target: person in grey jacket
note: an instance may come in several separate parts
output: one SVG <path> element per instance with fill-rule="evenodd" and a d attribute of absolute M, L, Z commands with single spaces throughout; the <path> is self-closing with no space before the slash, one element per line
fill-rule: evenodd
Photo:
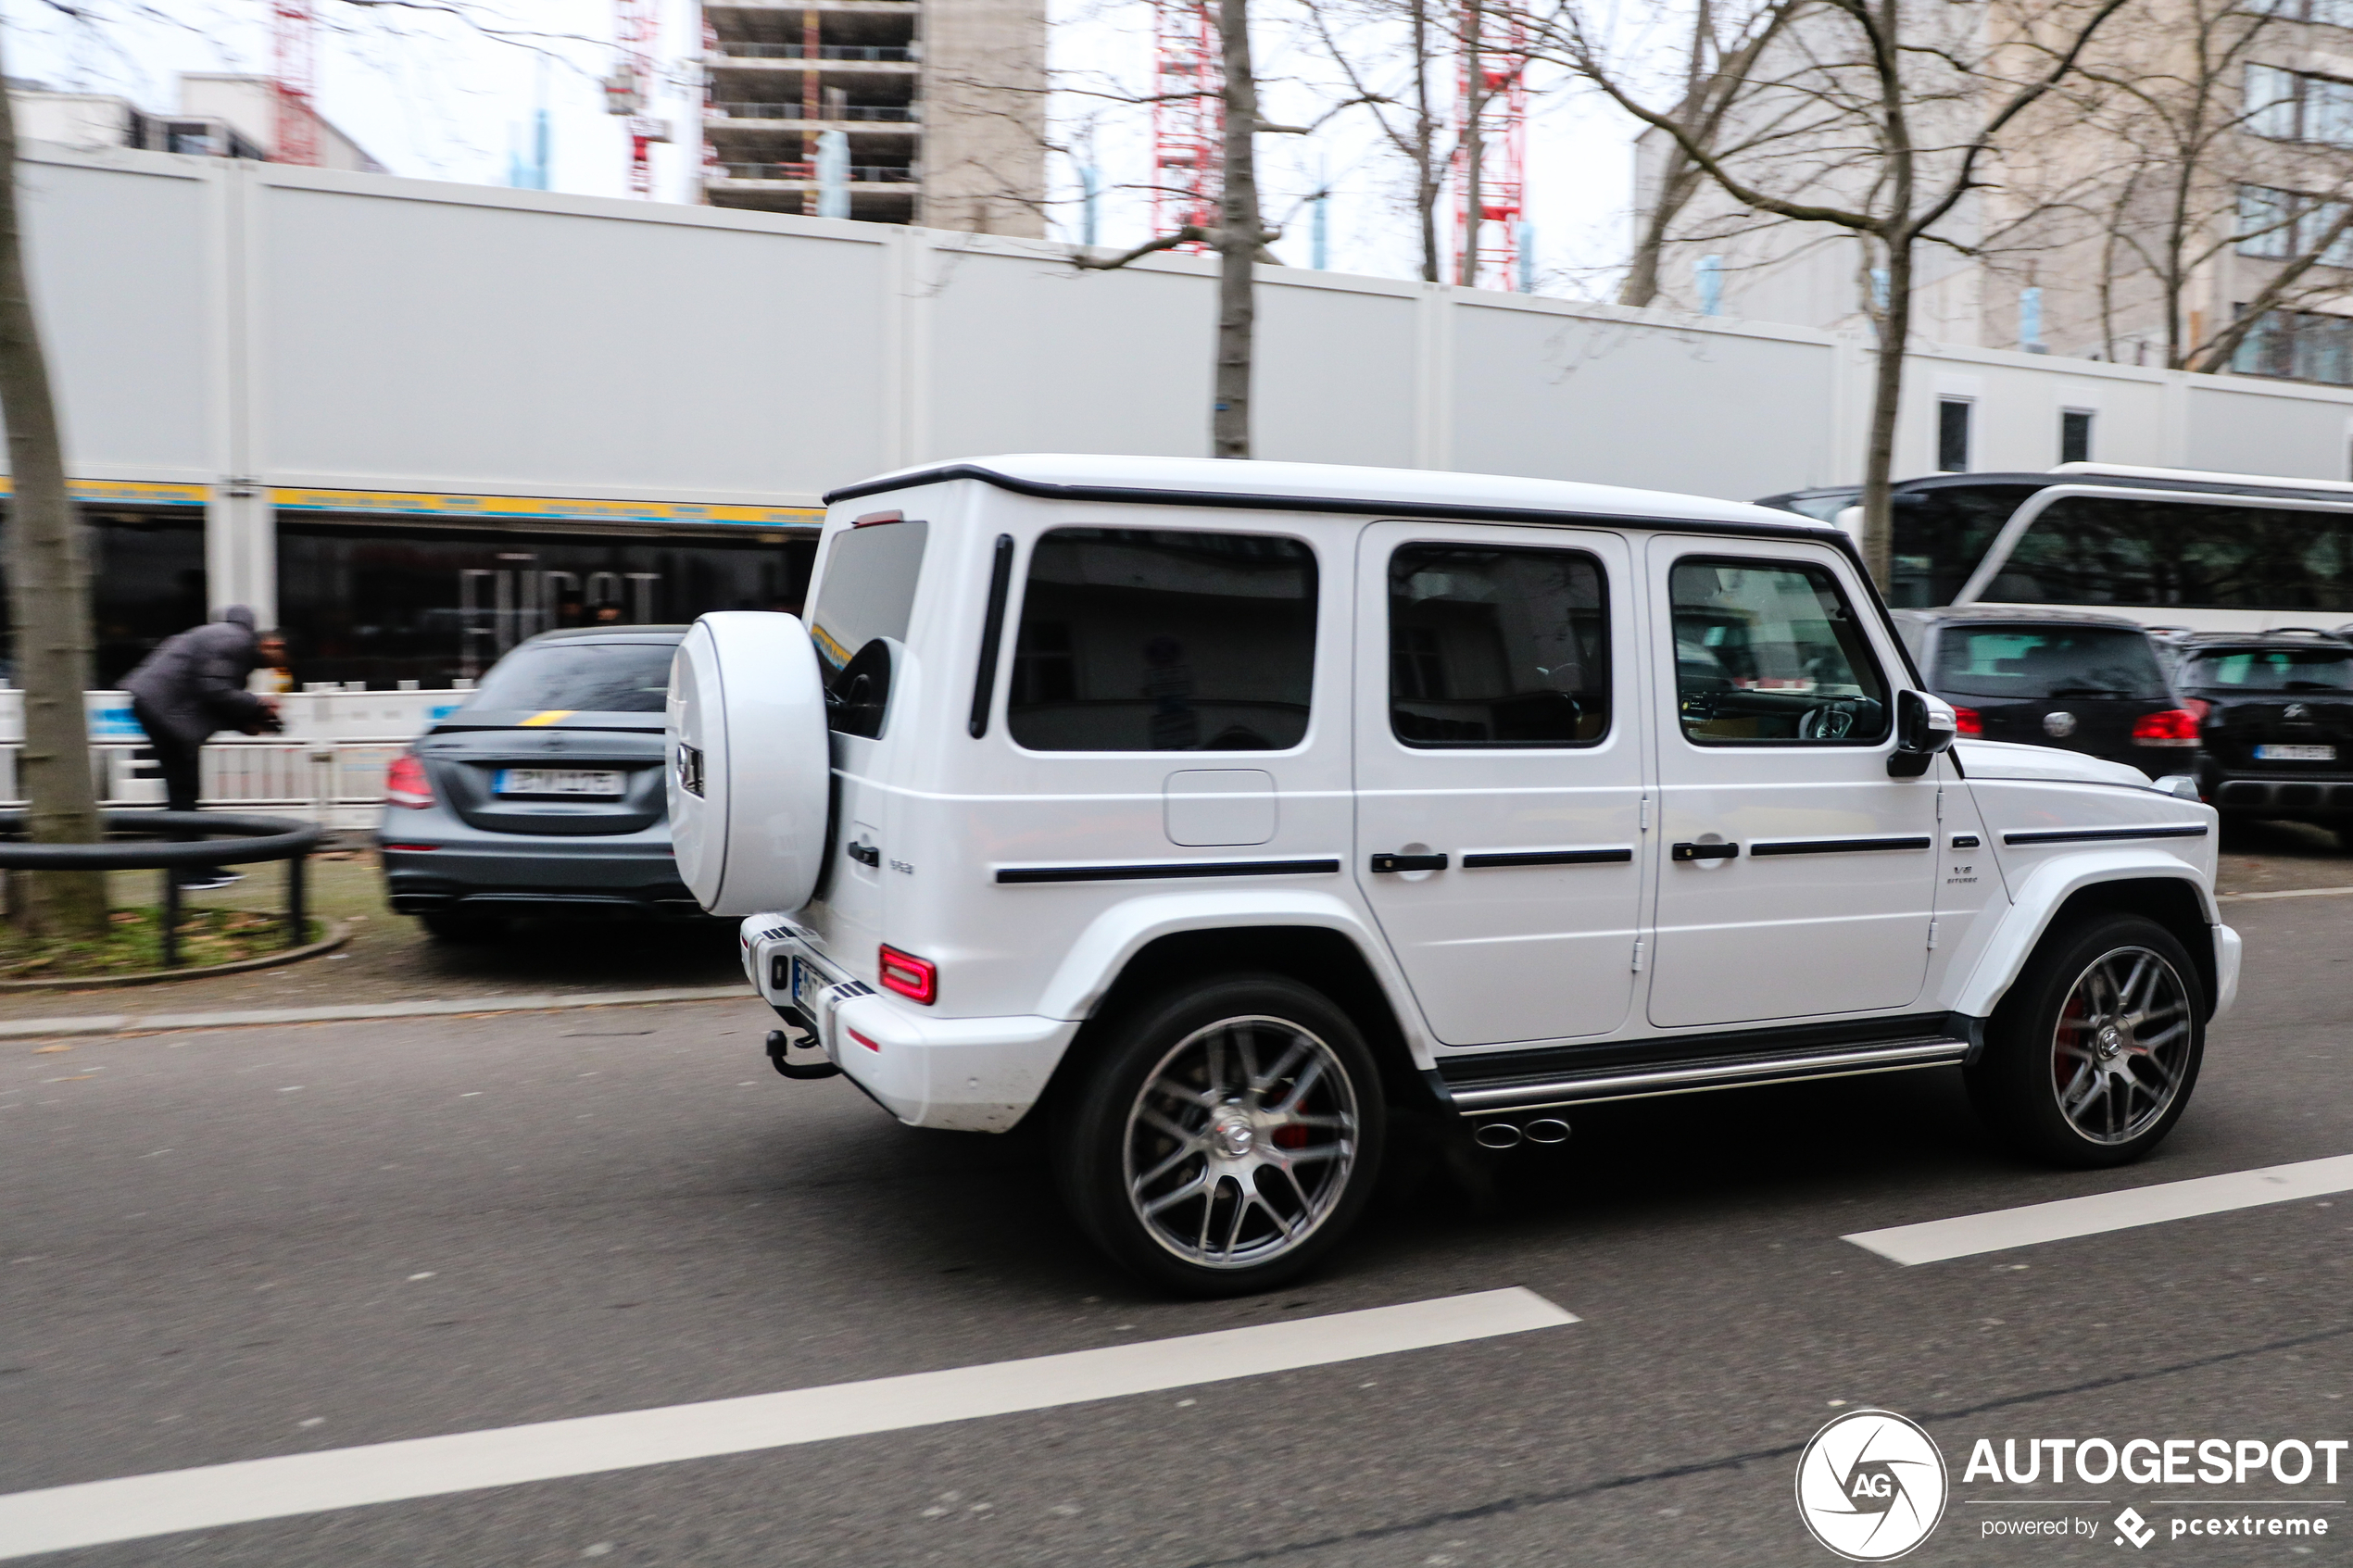
<path fill-rule="evenodd" d="M 269 658 L 276 638 L 258 633 L 253 610 L 242 605 L 226 608 L 219 621 L 176 634 L 161 644 L 120 682 L 121 688 L 132 694 L 132 714 L 151 743 L 165 781 L 169 809 L 194 812 L 199 801 L 199 752 L 208 736 L 222 728 L 252 734 L 279 728 L 276 697 L 247 691 L 246 678 Z M 237 878 L 211 869 L 191 867 L 180 878 L 182 887 L 195 889 L 224 885 Z M 174 832 L 173 838 L 196 838 L 194 832 Z"/>

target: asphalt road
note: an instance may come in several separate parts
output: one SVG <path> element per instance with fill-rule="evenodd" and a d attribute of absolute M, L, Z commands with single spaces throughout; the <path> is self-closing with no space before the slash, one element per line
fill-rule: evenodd
<path fill-rule="evenodd" d="M 1389 1198 L 1320 1278 L 1273 1297 L 1207 1305 L 1153 1299 L 1095 1259 L 1057 1209 L 1036 1151 L 1013 1141 L 903 1130 L 842 1082 L 786 1083 L 765 1068 L 758 1005 L 732 1003 L 135 1037 L 0 1055 L 0 1492 L 970 1365 L 1522 1285 L 1579 1316 L 1574 1325 L 1151 1395 L 133 1541 L 31 1560 L 73 1565 L 970 1564 L 1823 1564 L 1791 1500 L 1797 1449 L 1839 1410 L 1881 1405 L 1922 1422 L 1953 1468 L 1953 1507 L 1911 1562 L 2109 1562 L 2143 1555 L 2110 1540 L 1984 1539 L 1985 1499 L 2035 1494 L 1960 1475 L 1976 1437 L 2353 1437 L 2353 1192 L 1905 1269 L 1838 1238 L 1856 1231 L 2353 1151 L 2353 897 L 2256 899 L 2231 906 L 2249 947 L 2245 1001 L 2213 1036 L 2198 1097 L 2171 1141 L 2140 1168 L 2084 1175 L 2028 1167 L 1989 1143 L 1944 1072 L 1591 1110 L 1566 1150 L 1532 1151 Z M 2188 1490 L 2334 1505 L 2327 1538 L 2154 1542 L 2146 1553 L 2217 1562 L 2353 1559 L 2353 1462 L 2337 1484 Z M 2142 1507 L 2188 1494 L 2116 1486 L 2052 1495 Z"/>

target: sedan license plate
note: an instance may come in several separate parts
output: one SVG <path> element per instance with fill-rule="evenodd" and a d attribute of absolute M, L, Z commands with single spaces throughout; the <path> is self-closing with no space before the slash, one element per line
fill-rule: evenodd
<path fill-rule="evenodd" d="M 539 796 L 610 797 L 625 794 L 624 775 L 620 770 L 505 769 L 498 771 L 495 788 L 499 796 Z"/>
<path fill-rule="evenodd" d="M 2301 761 L 2334 761 L 2336 758 L 2336 747 L 2332 745 L 2300 745 L 2270 744 L 2255 746 L 2253 756 L 2259 760 Z"/>

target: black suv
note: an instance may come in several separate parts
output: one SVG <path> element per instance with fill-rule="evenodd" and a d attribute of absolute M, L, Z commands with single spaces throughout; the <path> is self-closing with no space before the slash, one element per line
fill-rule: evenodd
<path fill-rule="evenodd" d="M 2155 777 L 2187 771 L 2199 741 L 2196 714 L 2175 699 L 2150 636 L 2133 621 L 2095 613 L 1960 607 L 1940 609 L 1894 611 L 1894 618 L 1930 690 L 1956 706 L 1960 735 L 2065 748 L 2131 765 Z"/>
<path fill-rule="evenodd" d="M 2255 633 L 2190 633 L 2172 638 L 2166 644 L 2184 702 L 2201 713 L 2204 751 L 2196 768 L 2202 796 L 2223 813 L 2312 822 L 2332 827 L 2353 847 L 2353 641 L 2317 632 L 2273 632 Z"/>

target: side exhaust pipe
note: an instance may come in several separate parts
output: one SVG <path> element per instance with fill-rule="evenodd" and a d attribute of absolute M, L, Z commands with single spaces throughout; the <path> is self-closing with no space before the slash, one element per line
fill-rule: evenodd
<path fill-rule="evenodd" d="M 1494 1150 L 1510 1149 L 1524 1141 L 1534 1145 L 1554 1146 L 1567 1142 L 1572 1130 L 1568 1123 L 1558 1117 L 1545 1116 L 1520 1121 L 1498 1119 L 1480 1122 L 1474 1131 L 1473 1139 L 1479 1147 Z"/>

